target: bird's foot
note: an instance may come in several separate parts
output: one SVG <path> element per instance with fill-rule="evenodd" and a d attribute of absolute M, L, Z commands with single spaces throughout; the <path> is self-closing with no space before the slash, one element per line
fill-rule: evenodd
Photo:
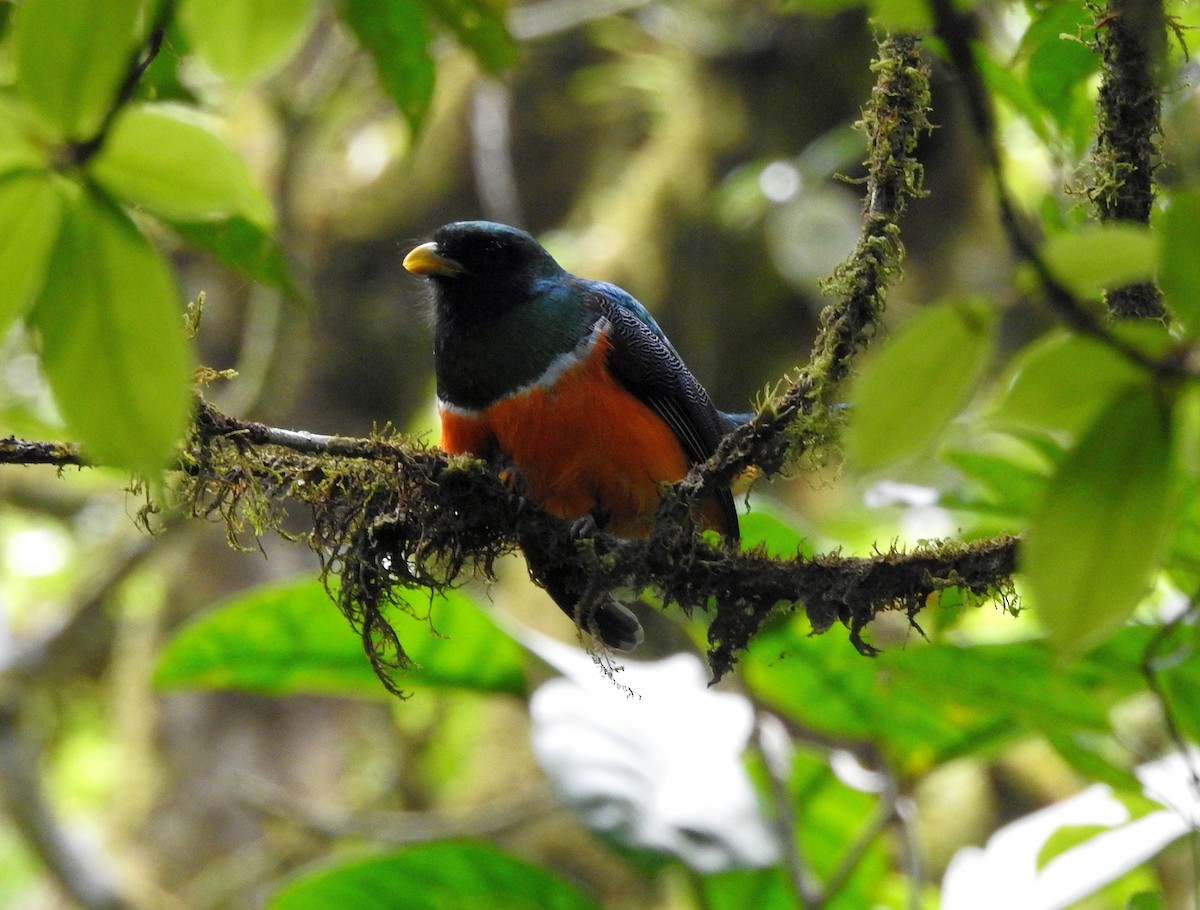
<path fill-rule="evenodd" d="M 582 540 L 594 537 L 607 527 L 609 516 L 603 513 L 589 512 L 575 520 L 571 525 L 570 532 L 571 537 L 576 540 Z"/>
<path fill-rule="evenodd" d="M 570 535 L 573 540 L 582 540 L 596 536 L 599 530 L 599 524 L 593 514 L 588 513 L 573 521 L 570 527 Z"/>

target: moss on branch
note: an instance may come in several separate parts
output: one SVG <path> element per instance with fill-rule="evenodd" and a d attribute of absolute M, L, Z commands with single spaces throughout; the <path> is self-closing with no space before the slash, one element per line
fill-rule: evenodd
<path fill-rule="evenodd" d="M 1160 158 L 1158 144 L 1161 138 L 1159 70 L 1165 57 L 1167 22 L 1161 0 L 1111 0 L 1091 6 L 1096 15 L 1096 46 L 1101 58 L 1102 79 L 1097 104 L 1097 138 L 1092 157 L 1093 182 L 1088 193 L 1100 221 L 1127 221 L 1148 225 L 1155 197 L 1155 174 Z M 1123 318 L 1166 318 L 1160 291 L 1153 282 L 1143 282 L 1111 290 L 1105 298 L 1112 315 Z"/>
<path fill-rule="evenodd" d="M 904 253 L 898 224 L 910 199 L 923 196 L 923 168 L 914 155 L 921 136 L 933 128 L 928 118 L 930 107 L 929 71 L 921 56 L 919 41 L 912 35 L 887 35 L 880 41 L 878 55 L 871 67 L 877 79 L 859 125 L 868 137 L 863 224 L 855 250 L 823 287 L 833 301 L 823 309 L 810 360 L 781 391 L 762 405 L 753 420 L 726 436 L 712 457 L 692 470 L 687 479 L 676 486 L 676 495 L 693 503 L 707 486 L 726 484 L 751 467 L 768 476 L 797 467 L 807 457 L 829 445 L 837 437 L 841 424 L 840 409 L 832 406 L 857 354 L 867 345 L 882 318 L 889 280 L 898 273 Z M 667 501 L 664 514 L 679 508 Z"/>
<path fill-rule="evenodd" d="M 617 587 L 658 590 L 664 602 L 716 610 L 710 629 L 710 663 L 717 678 L 728 671 L 768 617 L 779 611 L 803 608 L 818 633 L 840 620 L 849 627 L 853 643 L 866 654 L 872 650 L 859 636 L 864 626 L 881 610 L 900 609 L 913 616 L 933 593 L 954 587 L 978 598 L 1010 599 L 1016 542 L 1008 537 L 977 544 L 949 543 L 931 545 L 910 553 L 891 552 L 868 558 L 838 556 L 779 558 L 759 550 L 731 551 L 696 535 L 689 521 L 662 525 L 651 539 L 631 541 L 600 534 L 579 540 L 569 523 L 545 513 L 504 483 L 479 460 L 450 456 L 401 436 L 355 439 L 313 436 L 237 421 L 203 403 L 183 464 L 180 497 L 196 515 L 220 517 L 237 543 L 239 533 L 261 534 L 282 528 L 287 503 L 310 511 L 313 530 L 306 537 L 318 554 L 340 607 L 357 629 L 376 671 L 393 692 L 408 658 L 387 617 L 395 610 L 404 610 L 414 591 L 444 590 L 474 577 L 493 580 L 496 559 L 517 549 L 536 548 L 546 565 L 568 563 L 587 571 L 597 598 Z"/>

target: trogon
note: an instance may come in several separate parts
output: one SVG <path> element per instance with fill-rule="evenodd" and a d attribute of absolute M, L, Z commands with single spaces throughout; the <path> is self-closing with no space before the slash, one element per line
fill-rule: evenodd
<path fill-rule="evenodd" d="M 525 495 L 549 512 L 568 520 L 584 519 L 620 537 L 643 537 L 650 533 L 664 484 L 682 479 L 692 465 L 709 457 L 734 419 L 717 408 L 644 306 L 617 286 L 568 274 L 529 233 L 484 220 L 446 224 L 404 258 L 405 269 L 430 280 L 433 293 L 434 361 L 442 447 L 451 454 L 473 454 L 512 471 Z M 531 572 L 568 616 L 616 650 L 632 650 L 642 639 L 642 627 L 632 613 L 613 596 L 580 617 L 580 573 L 548 569 L 525 547 Z M 722 487 L 706 495 L 698 514 L 699 523 L 733 541 L 739 537 L 738 518 L 731 490 Z"/>

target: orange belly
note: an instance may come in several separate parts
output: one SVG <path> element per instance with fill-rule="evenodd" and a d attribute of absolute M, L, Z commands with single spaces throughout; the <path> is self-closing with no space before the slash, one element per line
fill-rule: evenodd
<path fill-rule="evenodd" d="M 567 371 L 550 388 L 536 388 L 520 396 L 503 400 L 480 411 L 468 413 L 442 408 L 442 447 L 452 453 L 485 456 L 496 446 L 507 455 L 521 476 L 528 496 L 548 511 L 569 520 L 591 513 L 608 520 L 602 526 L 618 536 L 637 537 L 649 534 L 661 496 L 661 484 L 682 480 L 689 468 L 688 458 L 672 430 L 652 411 L 613 380 L 605 366 L 608 345 L 599 342 L 587 358 Z M 719 509 L 705 509 L 705 525 L 722 531 Z"/>

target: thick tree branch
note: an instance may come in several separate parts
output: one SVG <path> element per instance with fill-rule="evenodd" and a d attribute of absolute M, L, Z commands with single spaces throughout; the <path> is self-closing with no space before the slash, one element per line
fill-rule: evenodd
<path fill-rule="evenodd" d="M 649 540 L 625 540 L 601 534 L 579 540 L 570 523 L 542 511 L 475 459 L 452 457 L 403 437 L 357 438 L 322 436 L 238 420 L 201 401 L 192 433 L 178 466 L 178 496 L 186 511 L 225 521 L 233 544 L 241 545 L 239 535 L 282 530 L 287 503 L 304 505 L 312 514 L 312 530 L 306 537 L 321 558 L 327 577 L 338 579 L 338 604 L 362 635 L 364 646 L 382 680 L 394 687 L 392 672 L 407 665 L 407 657 L 387 618 L 391 609 L 405 609 L 412 589 L 441 590 L 460 582 L 468 569 L 492 579 L 494 559 L 507 552 L 535 547 L 543 564 L 569 563 L 586 571 L 597 599 L 615 588 L 657 589 L 665 600 L 689 609 L 715 603 L 716 615 L 710 627 L 710 663 L 717 678 L 729 670 L 769 616 L 779 609 L 804 608 L 815 632 L 825 632 L 838 620 L 849 626 L 851 641 L 864 653 L 874 653 L 860 633 L 881 610 L 902 609 L 912 618 L 934 593 L 954 587 L 980 598 L 1010 599 L 1017 541 L 1009 536 L 971 544 L 952 542 L 925 546 L 907 554 L 895 550 L 869 557 L 831 556 L 780 558 L 755 550 L 734 552 L 698 537 L 686 513 L 678 522 L 662 522 Z M 44 464 L 57 451 L 69 465 L 87 463 L 74 448 L 3 440 L 0 450 L 33 451 Z"/>
<path fill-rule="evenodd" d="M 955 586 L 979 596 L 1008 597 L 1017 543 L 1010 537 L 974 544 L 950 543 L 866 558 L 833 555 L 780 559 L 758 551 L 732 552 L 694 535 L 689 521 L 664 525 L 648 540 L 625 540 L 602 534 L 579 540 L 569 523 L 541 511 L 476 460 L 452 457 L 399 438 L 358 440 L 300 434 L 236 420 L 205 404 L 184 462 L 182 498 L 199 513 L 223 517 L 231 528 L 260 533 L 280 523 L 279 502 L 301 502 L 313 512 L 312 542 L 328 573 L 340 578 L 339 603 L 362 634 L 365 647 L 383 678 L 408 660 L 387 619 L 388 610 L 404 607 L 405 589 L 441 589 L 456 583 L 469 566 L 491 578 L 494 559 L 506 552 L 535 547 L 544 562 L 583 566 L 598 598 L 614 588 L 658 589 L 665 600 L 689 608 L 716 602 L 716 616 L 710 628 L 712 669 L 717 676 L 726 672 L 774 610 L 803 605 L 816 632 L 824 632 L 837 620 L 848 624 L 856 647 L 871 653 L 860 632 L 880 609 L 902 609 L 914 616 L 932 593 Z"/>

